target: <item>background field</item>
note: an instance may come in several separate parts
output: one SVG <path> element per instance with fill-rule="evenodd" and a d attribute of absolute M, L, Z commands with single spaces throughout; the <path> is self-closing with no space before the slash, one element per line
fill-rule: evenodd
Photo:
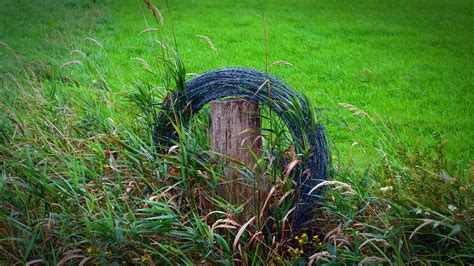
<path fill-rule="evenodd" d="M 474 43 L 473 3 L 469 1 L 301 1 L 256 1 L 171 1 L 169 10 L 164 3 L 156 3 L 165 18 L 165 29 L 174 29 L 179 50 L 185 61 L 187 72 L 198 73 L 223 66 L 244 66 L 265 70 L 265 52 L 264 29 L 261 16 L 263 12 L 268 28 L 268 64 L 281 60 L 289 62 L 294 66 L 276 65 L 270 68 L 270 72 L 311 97 L 316 106 L 328 109 L 329 120 L 326 124 L 343 157 L 349 153 L 349 147 L 355 140 L 347 132 L 346 126 L 338 116 L 337 103 L 350 103 L 371 114 L 376 113 L 412 151 L 426 152 L 426 147 L 436 145 L 440 138 L 447 141 L 446 150 L 448 158 L 464 166 L 472 159 L 474 139 L 472 106 L 474 77 L 473 47 Z M 6 1 L 1 3 L 0 38 L 31 65 L 46 62 L 58 66 L 70 60 L 69 52 L 75 49 L 105 57 L 86 37 L 91 37 L 102 43 L 107 52 L 107 60 L 103 69 L 113 91 L 120 97 L 120 92 L 131 90 L 135 81 L 152 79 L 133 58 L 142 58 L 152 63 L 153 49 L 157 50 L 157 45 L 151 45 L 147 34 L 137 35 L 147 27 L 144 18 L 144 8 L 140 1 L 97 1 L 97 3 L 68 1 Z M 15 69 L 16 64 L 4 48 L 0 55 L 1 64 L 8 69 Z M 213 51 L 204 40 L 194 35 L 207 35 L 216 46 L 217 51 Z M 73 67 L 60 70 L 77 78 L 79 70 Z M 156 27 L 153 20 L 147 15 L 149 27 Z M 93 78 L 82 75 L 89 83 Z M 358 127 L 362 134 L 367 129 Z M 115 78 L 115 70 L 121 79 Z"/>
<path fill-rule="evenodd" d="M 164 20 L 153 16 L 142 0 L 33 1 L 1 0 L 0 5 L 0 207 L 0 264 L 50 263 L 147 264 L 180 264 L 198 262 L 231 264 L 238 260 L 248 264 L 282 264 L 324 262 L 353 264 L 361 262 L 382 262 L 398 264 L 474 263 L 474 165 L 474 109 L 474 1 L 380 1 L 372 0 L 350 1 L 154 1 Z M 322 113 L 321 121 L 331 137 L 333 165 L 329 182 L 321 183 L 327 192 L 301 233 L 288 230 L 286 220 L 297 196 L 290 164 L 271 164 L 266 156 L 255 169 L 246 169 L 252 181 L 261 176 L 271 177 L 276 192 L 268 202 L 274 210 L 263 213 L 247 227 L 234 224 L 241 207 L 226 203 L 216 192 L 216 186 L 226 178 L 205 147 L 206 125 L 195 130 L 189 139 L 184 128 L 173 153 L 157 154 L 149 131 L 167 88 L 161 52 L 175 48 L 184 61 L 188 78 L 211 69 L 228 66 L 244 66 L 268 71 L 307 96 Z M 263 217 L 275 222 L 272 228 L 259 220 Z"/>

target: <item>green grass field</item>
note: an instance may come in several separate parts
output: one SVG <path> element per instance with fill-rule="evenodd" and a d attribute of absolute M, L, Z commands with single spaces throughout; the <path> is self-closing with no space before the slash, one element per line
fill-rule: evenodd
<path fill-rule="evenodd" d="M 474 134 L 473 103 L 474 97 L 474 1 L 237 1 L 154 1 L 164 20 L 162 25 L 142 1 L 51 1 L 21 1 L 5 0 L 0 2 L 0 168 L 0 201 L 4 207 L 0 214 L 0 264 L 34 261 L 45 264 L 57 262 L 62 259 L 101 263 L 184 263 L 200 261 L 230 263 L 237 258 L 248 262 L 286 264 L 306 261 L 341 263 L 372 262 L 413 263 L 445 262 L 458 264 L 473 261 L 472 217 Z M 255 245 L 250 235 L 242 235 L 240 253 L 231 247 L 237 232 L 216 233 L 208 230 L 206 222 L 199 219 L 194 206 L 179 198 L 176 210 L 171 194 L 163 196 L 164 187 L 187 195 L 189 191 L 173 182 L 177 178 L 167 175 L 167 163 L 178 169 L 196 169 L 195 165 L 174 155 L 160 161 L 154 158 L 146 121 L 149 114 L 132 100 L 140 83 L 159 89 L 149 94 L 164 93 L 167 88 L 161 84 L 161 35 L 163 44 L 178 51 L 189 75 L 227 66 L 244 66 L 267 71 L 309 97 L 315 106 L 323 109 L 323 122 L 331 138 L 336 169 L 333 178 L 348 184 L 358 195 L 350 196 L 337 189 L 328 191 L 328 199 L 322 210 L 328 222 L 307 232 L 325 239 L 318 248 L 309 245 L 298 246 L 305 254 L 294 254 L 293 235 L 275 244 Z M 160 207 L 163 224 L 150 225 L 143 222 L 153 210 L 150 206 Z M 339 236 L 349 244 L 339 246 L 326 235 L 340 224 Z M 156 194 L 165 197 L 154 203 L 148 199 Z M 211 210 L 230 211 L 218 204 Z M 364 111 L 355 115 L 354 110 L 348 104 Z M 120 154 L 116 163 L 110 151 Z M 182 174 L 181 185 L 190 178 Z M 130 199 L 121 198 L 125 190 Z M 208 37 L 210 44 L 197 34 Z M 272 64 L 283 60 L 289 64 Z"/>

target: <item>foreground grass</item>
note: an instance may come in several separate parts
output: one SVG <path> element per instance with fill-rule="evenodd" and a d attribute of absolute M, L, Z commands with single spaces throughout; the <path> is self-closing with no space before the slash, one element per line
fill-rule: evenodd
<path fill-rule="evenodd" d="M 420 264 L 439 263 L 472 263 L 474 251 L 472 219 L 473 215 L 472 170 L 453 162 L 453 158 L 465 160 L 473 154 L 468 129 L 446 131 L 447 136 L 460 136 L 466 145 L 447 143 L 444 134 L 435 134 L 430 138 L 414 136 L 430 127 L 424 124 L 413 131 L 400 131 L 400 125 L 386 117 L 399 117 L 402 124 L 414 123 L 416 115 L 439 126 L 448 123 L 456 127 L 469 126 L 469 77 L 471 69 L 459 67 L 471 64 L 466 57 L 454 56 L 451 75 L 436 76 L 437 71 L 447 70 L 437 62 L 470 48 L 463 41 L 470 29 L 465 23 L 471 9 L 463 10 L 455 22 L 466 26 L 452 37 L 463 45 L 442 46 L 440 59 L 426 55 L 430 75 L 420 70 L 415 78 L 401 81 L 391 76 L 405 71 L 399 63 L 405 59 L 417 65 L 413 55 L 393 53 L 393 61 L 382 58 L 385 52 L 361 48 L 359 58 L 350 62 L 332 60 L 355 52 L 350 32 L 321 43 L 322 49 L 339 46 L 340 50 L 330 54 L 311 54 L 303 37 L 301 47 L 285 41 L 280 42 L 293 50 L 279 53 L 280 49 L 272 47 L 271 59 L 282 59 L 292 62 L 299 71 L 279 65 L 271 69 L 297 86 L 335 88 L 335 92 L 325 91 L 333 101 L 355 103 L 339 106 L 327 111 L 329 118 L 345 124 L 341 127 L 328 122 L 335 143 L 342 143 L 335 166 L 332 182 L 326 183 L 326 196 L 314 219 L 305 230 L 294 235 L 289 231 L 273 232 L 251 221 L 246 228 L 236 217 L 241 208 L 226 204 L 214 191 L 223 170 L 208 161 L 209 156 L 196 134 L 204 135 L 205 127 L 189 135 L 184 128 L 181 141 L 173 152 L 158 156 L 152 143 L 149 128 L 155 109 L 167 87 L 159 67 L 159 53 L 154 52 L 149 37 L 135 34 L 145 28 L 134 12 L 124 13 L 121 7 L 106 12 L 106 4 L 67 4 L 65 9 L 50 8 L 75 16 L 74 10 L 84 11 L 91 20 L 66 20 L 63 25 L 93 25 L 97 28 L 79 27 L 77 34 L 96 33 L 101 41 L 63 34 L 53 16 L 40 12 L 38 20 L 52 22 L 52 36 L 65 39 L 66 47 L 51 41 L 51 50 L 40 48 L 38 55 L 28 52 L 31 44 L 15 39 L 8 33 L 6 42 L 24 46 L 17 55 L 2 45 L 1 108 L 0 141 L 1 172 L 0 179 L 0 263 L 107 263 L 168 264 L 200 262 L 231 264 L 240 262 L 260 264 L 384 262 Z M 183 27 L 194 12 L 176 3 L 175 28 L 189 72 L 197 72 L 216 66 L 237 64 L 263 67 L 259 35 L 237 44 L 235 50 L 228 51 L 218 40 L 237 36 L 228 23 L 236 23 L 218 12 L 213 16 L 204 15 L 200 23 L 217 21 L 215 31 L 223 36 L 218 39 L 209 32 L 193 32 L 193 26 Z M 416 104 L 403 116 L 389 105 L 394 102 L 409 104 L 412 95 L 382 101 L 374 100 L 387 96 L 390 87 L 417 88 L 410 92 L 426 93 L 428 102 L 439 102 L 458 111 L 445 113 L 446 119 L 421 113 Z M 242 15 L 238 20 L 251 20 L 240 27 L 262 32 L 261 24 L 250 19 L 259 14 L 259 6 L 239 6 L 235 8 Z M 421 14 L 427 18 L 419 27 L 427 30 L 425 38 L 444 38 L 430 14 Z M 216 44 L 217 52 L 212 52 L 201 39 L 183 38 L 189 33 L 209 35 Z M 452 18 L 457 8 L 438 3 L 427 7 Z M 271 203 L 284 215 L 288 206 L 278 204 L 287 191 L 279 189 Z M 366 62 L 380 64 L 382 72 L 357 74 Z M 372 101 L 360 88 L 354 94 L 344 92 L 349 84 L 357 84 L 374 93 Z M 429 93 L 423 89 L 438 86 L 459 86 L 459 91 Z M 287 13 L 284 9 L 273 8 L 266 11 L 271 30 L 272 20 Z M 154 74 L 145 74 L 141 60 L 129 61 L 129 57 L 146 57 Z M 300 58 L 304 47 L 305 55 L 325 58 L 328 66 Z M 261 173 L 284 177 L 283 169 L 262 168 Z M 286 19 L 310 31 L 312 20 L 300 25 L 295 15 Z M 367 28 L 376 28 L 373 23 L 381 19 L 374 11 Z M 385 41 L 388 48 L 412 47 L 408 40 L 402 46 Z M 139 47 L 140 51 L 121 51 L 121 41 L 125 47 Z M 420 41 L 403 28 L 399 34 Z M 337 16 L 353 18 L 350 12 L 341 10 Z M 127 11 L 140 10 L 140 5 L 128 4 Z M 314 72 L 309 78 L 301 74 L 306 67 Z M 349 66 L 339 81 L 339 67 Z M 377 36 L 363 41 L 368 44 L 380 41 Z M 293 36 L 307 36 L 309 32 L 289 33 Z M 367 33 L 356 33 L 356 43 Z M 284 187 L 280 179 L 275 178 L 275 186 Z M 77 48 L 66 61 L 63 55 Z M 220 10 L 217 5 L 206 5 L 211 10 Z M 319 7 L 329 13 L 334 6 Z M 248 56 L 237 56 L 237 51 L 248 52 Z M 40 35 L 46 31 L 26 28 Z M 443 112 L 440 107 L 432 109 L 437 115 Z M 397 21 L 402 19 L 395 16 L 383 19 Z M 34 10 L 38 5 L 22 3 Z M 307 91 L 310 96 L 317 97 L 317 92 Z M 382 118 L 370 111 L 385 113 Z M 255 12 L 247 15 L 248 8 L 254 8 Z M 405 10 L 412 15 L 419 10 Z M 200 53 L 193 52 L 194 47 L 199 47 Z M 67 60 L 72 63 L 60 68 Z M 322 10 L 317 17 L 324 18 Z"/>

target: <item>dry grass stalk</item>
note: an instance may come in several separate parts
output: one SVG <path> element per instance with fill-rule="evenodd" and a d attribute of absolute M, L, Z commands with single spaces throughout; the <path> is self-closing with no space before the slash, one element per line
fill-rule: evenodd
<path fill-rule="evenodd" d="M 385 246 L 390 246 L 390 245 L 386 240 L 378 238 L 371 238 L 369 239 L 368 239 L 362 243 L 359 247 L 359 249 L 360 249 L 367 244 L 371 243 L 376 242 L 380 243 Z"/>
<path fill-rule="evenodd" d="M 423 219 L 424 222 L 420 225 L 410 234 L 409 239 L 411 240 L 412 238 L 419 230 L 427 225 L 431 224 L 432 223 L 436 222 L 436 221 L 429 219 Z"/>
<path fill-rule="evenodd" d="M 81 266 L 86 265 L 87 262 L 92 259 L 92 256 L 89 256 L 85 258 L 77 265 Z"/>
<path fill-rule="evenodd" d="M 285 193 L 278 201 L 277 203 L 277 207 L 278 207 L 282 204 L 286 197 L 287 197 L 293 193 L 294 191 L 294 189 L 291 189 Z"/>
<path fill-rule="evenodd" d="M 209 212 L 205 217 L 204 220 L 207 221 L 208 217 L 211 215 L 216 214 L 220 214 L 224 215 L 229 216 L 227 213 L 220 211 L 213 211 Z"/>
<path fill-rule="evenodd" d="M 240 238 L 244 232 L 247 227 L 256 219 L 256 216 L 254 216 L 243 225 L 242 226 L 239 230 L 233 242 L 233 250 L 235 251 L 237 247 L 238 242 Z"/>
<path fill-rule="evenodd" d="M 141 62 L 146 71 L 151 72 L 149 73 L 154 73 L 149 65 L 144 59 L 140 58 L 131 58 L 131 60 L 133 60 Z"/>
<path fill-rule="evenodd" d="M 144 30 L 137 34 L 140 35 L 144 33 L 151 32 L 159 32 L 159 29 L 155 28 L 148 28 Z"/>
<path fill-rule="evenodd" d="M 77 60 L 74 60 L 67 62 L 61 65 L 60 67 L 63 68 L 70 65 L 83 65 L 83 63 L 81 61 Z"/>
<path fill-rule="evenodd" d="M 72 50 L 70 53 L 71 56 L 75 54 L 78 54 L 84 57 L 87 55 L 82 51 L 80 50 L 75 49 L 77 50 Z"/>
<path fill-rule="evenodd" d="M 202 35 L 194 35 L 197 37 L 204 39 L 209 45 L 212 50 L 217 51 L 216 47 L 215 46 L 212 41 L 211 41 L 209 37 Z"/>
<path fill-rule="evenodd" d="M 78 255 L 77 253 L 81 253 L 84 251 L 81 249 L 74 249 L 66 252 L 64 257 L 59 261 L 57 265 L 59 266 L 65 264 L 69 261 L 76 258 L 82 258 L 86 257 L 82 255 Z"/>
<path fill-rule="evenodd" d="M 352 111 L 354 116 L 359 116 L 366 117 L 369 115 L 366 112 L 360 109 L 353 105 L 345 103 L 340 103 L 338 104 L 344 108 L 348 109 Z"/>
<path fill-rule="evenodd" d="M 218 219 L 211 227 L 211 231 L 213 232 L 218 228 L 234 229 L 238 229 L 236 228 L 241 225 L 237 223 L 237 222 L 231 219 Z"/>
<path fill-rule="evenodd" d="M 286 61 L 280 60 L 274 62 L 269 66 L 272 67 L 275 65 L 284 65 L 293 66 L 292 64 Z"/>
<path fill-rule="evenodd" d="M 278 185 L 274 185 L 276 186 L 273 186 L 266 198 L 264 205 L 262 207 L 259 217 L 261 219 L 266 211 L 268 204 L 271 198 L 275 192 L 278 187 Z"/>
<path fill-rule="evenodd" d="M 34 259 L 36 260 L 32 260 L 28 262 L 25 264 L 26 266 L 35 265 L 41 265 L 43 261 L 43 259 Z"/>
<path fill-rule="evenodd" d="M 315 261 L 319 261 L 321 260 L 327 262 L 331 261 L 329 260 L 336 257 L 330 253 L 326 251 L 322 251 L 314 254 L 309 257 L 310 260 L 309 261 L 308 265 L 312 265 Z"/>
<path fill-rule="evenodd" d="M 347 194 L 352 194 L 357 195 L 358 193 L 354 190 L 352 188 L 349 184 L 342 182 L 332 180 L 334 181 L 324 181 L 319 184 L 311 189 L 311 191 L 307 194 L 309 195 L 314 191 L 323 186 L 330 185 L 337 185 L 348 190 Z"/>
<path fill-rule="evenodd" d="M 329 239 L 334 238 L 332 237 L 339 234 L 343 231 L 341 230 L 342 228 L 342 224 L 339 224 L 337 227 L 328 232 L 325 236 L 323 240 L 323 242 L 327 242 Z"/>
<path fill-rule="evenodd" d="M 98 41 L 95 39 L 88 37 L 89 38 L 85 38 L 85 40 L 88 40 L 92 42 L 98 46 L 103 49 L 104 48 L 102 44 Z"/>
<path fill-rule="evenodd" d="M 152 4 L 150 0 L 144 0 L 145 3 L 147 7 L 152 13 L 152 14 L 156 19 L 157 17 L 162 25 L 164 21 L 164 19 L 161 13 L 157 7 Z"/>
<path fill-rule="evenodd" d="M 291 223 L 288 223 L 289 220 L 288 219 L 289 215 L 294 211 L 295 211 L 296 207 L 292 207 L 288 212 L 281 220 L 282 225 L 281 230 L 281 239 L 285 239 L 285 230 L 287 222 L 290 230 L 291 232 L 292 230 Z"/>
<path fill-rule="evenodd" d="M 287 180 L 286 179 L 289 175 L 295 166 L 301 162 L 300 160 L 296 159 L 295 159 L 286 166 L 284 172 L 285 170 L 285 179 L 283 180 Z"/>
<path fill-rule="evenodd" d="M 378 263 L 386 262 L 386 260 L 387 259 L 374 256 L 370 256 L 372 257 L 367 257 L 360 261 L 358 265 L 364 265 Z"/>
<path fill-rule="evenodd" d="M 270 84 L 270 80 L 268 79 L 266 79 L 259 87 L 256 91 L 252 96 L 252 97 L 249 98 L 248 103 L 250 103 L 254 97 L 254 96 L 258 94 L 261 89 L 262 89 L 265 84 Z"/>

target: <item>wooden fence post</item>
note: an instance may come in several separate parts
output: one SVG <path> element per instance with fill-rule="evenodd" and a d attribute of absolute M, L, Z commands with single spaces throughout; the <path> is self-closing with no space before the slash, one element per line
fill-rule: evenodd
<path fill-rule="evenodd" d="M 211 102 L 211 150 L 236 160 L 252 169 L 255 164 L 255 160 L 249 150 L 252 149 L 260 157 L 261 153 L 262 143 L 260 136 L 261 121 L 259 108 L 258 104 L 250 102 L 244 99 L 228 99 L 226 100 L 216 100 Z M 267 184 L 266 180 L 261 180 L 261 184 L 256 184 L 256 187 L 236 171 L 230 168 L 226 168 L 225 172 L 227 179 L 232 179 L 232 182 L 218 186 L 218 194 L 234 205 L 239 205 L 248 201 L 248 204 L 257 205 L 252 207 L 259 211 L 262 206 L 266 196 Z M 252 208 L 246 205 L 242 214 L 244 219 L 251 217 Z M 231 162 L 223 162 L 228 166 L 232 166 Z M 257 188 L 260 190 L 258 193 Z"/>

